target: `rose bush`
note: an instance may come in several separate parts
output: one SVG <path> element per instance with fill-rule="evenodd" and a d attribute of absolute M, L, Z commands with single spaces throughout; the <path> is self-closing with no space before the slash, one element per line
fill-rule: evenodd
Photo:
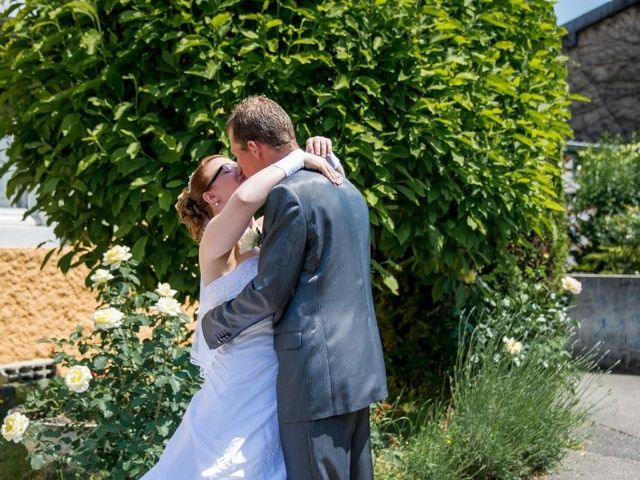
<path fill-rule="evenodd" d="M 22 417 L 17 414 L 4 424 L 3 436 L 19 441 L 24 435 L 34 447 L 30 457 L 33 468 L 38 469 L 47 461 L 62 465 L 68 478 L 138 478 L 157 461 L 166 441 L 176 428 L 186 406 L 198 386 L 196 370 L 189 360 L 190 317 L 181 311 L 181 304 L 172 297 L 178 293 L 168 283 L 160 283 L 154 292 L 141 290 L 139 280 L 135 273 L 136 265 L 126 247 L 117 246 L 104 254 L 102 267 L 91 274 L 101 307 L 93 314 L 93 322 L 79 326 L 66 338 L 49 340 L 55 348 L 54 360 L 66 372 L 64 377 L 39 382 L 39 387 L 29 394 Z M 27 417 L 32 419 L 33 428 L 26 428 Z"/>

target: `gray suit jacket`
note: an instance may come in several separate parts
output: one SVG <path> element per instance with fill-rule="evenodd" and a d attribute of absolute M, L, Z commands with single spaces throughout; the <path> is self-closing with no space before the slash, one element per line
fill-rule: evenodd
<path fill-rule="evenodd" d="M 268 316 L 273 316 L 274 330 L 274 345 L 279 361 L 277 384 L 278 411 L 281 423 L 314 420 L 356 411 L 386 397 L 387 393 L 386 376 L 382 348 L 372 300 L 370 277 L 370 249 L 368 211 L 363 197 L 348 180 L 337 188 L 317 173 L 304 170 L 287 178 L 272 190 L 265 205 L 263 241 L 257 275 L 236 298 L 209 311 L 202 320 L 203 333 L 209 347 L 214 349 L 232 340 L 245 329 Z"/>

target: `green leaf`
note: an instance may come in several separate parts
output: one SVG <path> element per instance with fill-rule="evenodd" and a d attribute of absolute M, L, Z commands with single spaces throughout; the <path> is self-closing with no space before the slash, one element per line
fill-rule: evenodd
<path fill-rule="evenodd" d="M 349 88 L 349 81 L 347 76 L 345 75 L 340 75 L 333 85 L 334 90 L 346 89 Z"/>
<path fill-rule="evenodd" d="M 131 252 L 136 261 L 141 262 L 144 260 L 145 254 L 145 250 L 148 240 L 148 236 L 143 236 L 138 238 L 132 247 Z"/>
<path fill-rule="evenodd" d="M 381 88 L 379 83 L 370 77 L 362 76 L 355 79 L 354 84 L 358 85 L 363 87 L 369 95 L 376 96 L 380 95 Z"/>
<path fill-rule="evenodd" d="M 381 132 L 384 130 L 384 126 L 381 122 L 371 118 L 367 118 L 366 117 L 365 122 L 375 130 Z"/>
<path fill-rule="evenodd" d="M 126 152 L 131 158 L 134 158 L 138 153 L 140 149 L 140 144 L 137 142 L 133 142 L 128 145 Z"/>
<path fill-rule="evenodd" d="M 108 358 L 105 356 L 101 355 L 96 357 L 93 360 L 93 365 L 95 369 L 100 371 L 105 369 L 105 366 L 106 368 L 108 362 Z"/>
<path fill-rule="evenodd" d="M 241 30 L 240 33 L 247 38 L 252 40 L 260 38 L 258 34 L 255 32 L 251 30 Z"/>
<path fill-rule="evenodd" d="M 119 104 L 116 108 L 114 112 L 114 120 L 119 120 L 122 116 L 132 105 L 130 102 L 124 102 Z"/>
<path fill-rule="evenodd" d="M 62 272 L 66 273 L 69 269 L 70 268 L 71 262 L 76 252 L 72 250 L 61 257 L 58 261 L 58 265 L 62 271 Z"/>
<path fill-rule="evenodd" d="M 280 19 L 274 19 L 267 22 L 266 21 L 266 26 L 265 24 L 267 30 L 281 25 L 283 24 L 283 21 Z"/>
<path fill-rule="evenodd" d="M 420 203 L 414 192 L 410 189 L 402 185 L 396 185 L 395 187 L 408 198 L 417 205 L 420 205 Z"/>
<path fill-rule="evenodd" d="M 76 170 L 76 175 L 78 175 L 85 171 L 88 168 L 94 163 L 101 158 L 100 157 L 97 153 L 93 153 L 81 159 Z"/>
<path fill-rule="evenodd" d="M 165 191 L 161 191 L 158 198 L 158 203 L 160 207 L 161 211 L 162 210 L 168 211 L 174 200 L 171 195 L 167 192 Z"/>
<path fill-rule="evenodd" d="M 176 46 L 175 53 L 178 54 L 191 50 L 197 47 L 205 46 L 210 47 L 209 41 L 205 38 L 198 35 L 187 35 L 180 40 Z"/>
<path fill-rule="evenodd" d="M 73 128 L 80 127 L 80 117 L 76 114 L 69 114 L 64 117 L 60 127 L 60 131 L 62 132 L 63 136 L 67 136 Z"/>
<path fill-rule="evenodd" d="M 399 285 L 397 280 L 394 276 L 390 275 L 384 277 L 383 282 L 389 289 L 394 295 L 398 295 Z"/>
<path fill-rule="evenodd" d="M 213 19 L 212 22 L 212 27 L 217 28 L 228 23 L 230 23 L 232 16 L 232 14 L 228 12 L 218 13 Z"/>
<path fill-rule="evenodd" d="M 45 464 L 45 460 L 43 455 L 38 453 L 36 453 L 31 455 L 30 462 L 31 468 L 34 470 L 40 470 Z"/>
<path fill-rule="evenodd" d="M 378 196 L 369 190 L 366 190 L 364 193 L 367 203 L 372 207 L 376 205 L 377 204 L 379 200 Z"/>
<path fill-rule="evenodd" d="M 260 48 L 260 44 L 254 42 L 244 46 L 239 50 L 238 54 L 241 58 L 242 57 L 255 50 L 259 48 Z"/>
<path fill-rule="evenodd" d="M 88 55 L 94 55 L 97 50 L 101 44 L 102 40 L 102 36 L 99 31 L 93 29 L 89 29 L 83 33 L 80 43 L 82 48 L 86 49 Z"/>
<path fill-rule="evenodd" d="M 396 234 L 401 244 L 405 244 L 409 237 L 411 233 L 411 224 L 407 222 L 400 224 Z"/>

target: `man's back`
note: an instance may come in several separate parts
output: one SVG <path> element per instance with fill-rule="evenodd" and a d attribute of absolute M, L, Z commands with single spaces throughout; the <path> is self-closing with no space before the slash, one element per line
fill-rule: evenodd
<path fill-rule="evenodd" d="M 304 242 L 304 254 L 295 291 L 285 310 L 274 315 L 274 344 L 279 360 L 278 393 L 280 422 L 294 422 L 329 417 L 359 410 L 387 396 L 383 354 L 371 295 L 369 226 L 367 206 L 361 194 L 347 181 L 339 187 L 335 187 L 319 174 L 302 171 L 282 182 L 267 199 L 265 225 L 273 224 L 282 213 L 282 197 L 288 197 L 287 205 L 298 204 L 306 226 L 304 238 L 294 238 L 291 242 Z M 270 234 L 265 226 L 265 236 Z"/>

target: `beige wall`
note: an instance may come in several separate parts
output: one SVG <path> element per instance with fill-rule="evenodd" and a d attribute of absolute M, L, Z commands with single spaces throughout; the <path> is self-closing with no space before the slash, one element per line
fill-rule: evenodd
<path fill-rule="evenodd" d="M 88 269 L 81 267 L 73 269 L 65 275 L 57 267 L 57 258 L 54 254 L 42 271 L 40 266 L 48 250 L 31 248 L 20 249 L 0 248 L 0 365 L 18 361 L 50 357 L 51 347 L 35 342 L 43 336 L 65 336 L 79 323 L 89 319 L 96 306 L 94 294 L 83 286 Z"/>

